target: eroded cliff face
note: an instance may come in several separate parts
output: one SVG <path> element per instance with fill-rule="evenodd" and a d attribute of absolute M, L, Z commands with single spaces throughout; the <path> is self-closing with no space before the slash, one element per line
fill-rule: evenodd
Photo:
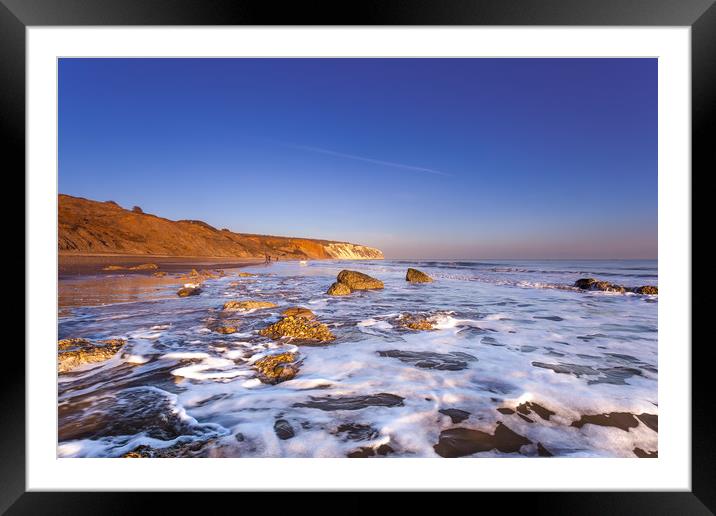
<path fill-rule="evenodd" d="M 112 202 L 101 202 L 59 194 L 58 224 L 59 230 L 59 251 L 68 254 L 117 254 L 204 257 L 263 258 L 268 255 L 275 259 L 383 259 L 381 250 L 355 244 L 313 239 L 237 233 L 224 229 L 219 230 L 201 221 L 189 220 L 174 221 L 144 213 L 140 210 L 126 210 Z"/>
<path fill-rule="evenodd" d="M 354 260 L 365 259 L 384 259 L 383 252 L 378 249 L 360 245 L 345 243 L 330 243 L 323 246 L 325 247 L 326 252 L 331 258 L 338 259 Z"/>

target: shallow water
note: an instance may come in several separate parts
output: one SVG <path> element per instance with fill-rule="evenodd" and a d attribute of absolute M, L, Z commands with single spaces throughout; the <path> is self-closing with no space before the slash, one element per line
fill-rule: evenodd
<path fill-rule="evenodd" d="M 287 262 L 241 269 L 260 274 L 255 277 L 228 276 L 206 281 L 201 296 L 176 298 L 176 286 L 160 286 L 138 294 L 130 302 L 63 309 L 59 322 L 59 337 L 127 338 L 124 349 L 108 362 L 86 366 L 59 377 L 59 456 L 117 457 L 143 444 L 157 450 L 176 450 L 180 456 L 239 457 L 344 457 L 350 454 L 396 457 L 435 457 L 441 432 L 458 427 L 494 434 L 500 425 L 525 438 L 514 452 L 500 446 L 473 454 L 477 457 L 538 456 L 540 447 L 555 456 L 592 457 L 635 457 L 634 450 L 657 451 L 657 432 L 638 418 L 630 428 L 577 423 L 583 416 L 608 413 L 657 414 L 657 296 L 578 291 L 569 286 L 579 277 L 592 276 L 628 286 L 657 285 L 656 261 L 364 261 L 360 262 Z M 308 346 L 274 342 L 258 335 L 256 331 L 276 321 L 284 307 L 308 306 L 338 338 L 328 345 Z M 251 364 L 266 353 L 297 349 L 303 361 L 295 379 L 275 385 L 261 384 Z M 385 281 L 385 289 L 334 298 L 323 294 L 341 269 L 357 269 Z M 234 298 L 277 302 L 278 308 L 230 314 L 239 332 L 225 336 L 206 329 L 214 318 L 222 320 L 221 305 Z M 401 328 L 397 321 L 402 313 L 425 314 L 436 322 L 436 330 L 419 332 Z M 415 285 L 404 281 L 406 267 L 417 267 L 435 278 L 435 283 Z M 523 403 L 538 404 L 530 412 Z"/>

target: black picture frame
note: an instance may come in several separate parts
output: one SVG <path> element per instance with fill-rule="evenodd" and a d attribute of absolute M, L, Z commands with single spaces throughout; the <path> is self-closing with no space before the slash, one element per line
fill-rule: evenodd
<path fill-rule="evenodd" d="M 288 2 L 279 4 L 266 0 L 0 0 L 0 67 L 3 76 L 0 91 L 0 121 L 4 127 L 4 158 L 19 170 L 25 166 L 25 29 L 32 26 L 135 25 L 460 25 L 691 26 L 692 120 L 692 178 L 699 170 L 702 177 L 716 169 L 716 154 L 712 139 L 716 101 L 716 0 L 387 0 L 369 0 L 345 2 Z M 510 494 L 510 503 L 528 503 L 531 511 L 574 514 L 713 514 L 716 509 L 716 445 L 707 419 L 714 404 L 706 380 L 710 374 L 710 341 L 707 346 L 692 346 L 692 488 L 691 492 L 587 493 L 536 493 Z M 148 506 L 148 496 L 161 496 L 162 511 L 183 512 L 187 496 L 176 493 L 157 494 L 25 492 L 25 349 L 6 343 L 4 358 L 13 368 L 5 368 L 0 380 L 2 419 L 0 426 L 0 514 L 126 514 Z M 225 500 L 231 494 L 213 494 L 212 505 Z M 344 503 L 359 495 L 350 493 Z M 9 166 L 6 175 L 16 169 Z"/>

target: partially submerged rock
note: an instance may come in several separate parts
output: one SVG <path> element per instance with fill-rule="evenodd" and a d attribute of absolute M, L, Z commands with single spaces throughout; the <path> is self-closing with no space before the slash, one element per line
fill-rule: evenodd
<path fill-rule="evenodd" d="M 413 330 L 420 331 L 428 331 L 434 329 L 434 322 L 429 319 L 428 317 L 419 315 L 404 314 L 399 320 L 400 326 Z"/>
<path fill-rule="evenodd" d="M 310 397 L 310 401 L 299 403 L 295 403 L 293 407 L 302 407 L 319 409 L 326 411 L 349 410 L 359 410 L 371 406 L 381 406 L 386 407 L 403 406 L 403 402 L 404 398 L 390 393 L 379 393 L 372 395 L 333 397 L 329 396 L 323 397 Z"/>
<path fill-rule="evenodd" d="M 236 274 L 239 277 L 253 277 L 258 275 L 254 273 L 243 272 L 240 272 Z"/>
<path fill-rule="evenodd" d="M 339 296 L 343 296 L 351 294 L 351 289 L 347 285 L 338 282 L 334 282 L 329 288 L 327 292 L 328 295 Z"/>
<path fill-rule="evenodd" d="M 153 273 L 153 276 L 158 277 L 163 277 L 167 275 L 168 274 L 164 271 L 157 271 Z"/>
<path fill-rule="evenodd" d="M 530 440 L 516 433 L 502 423 L 498 422 L 493 435 L 482 431 L 459 427 L 446 430 L 440 433 L 439 441 L 434 447 L 435 452 L 440 456 L 449 458 L 460 457 L 495 449 L 504 453 L 511 453 L 518 452 L 523 445 L 531 444 Z"/>
<path fill-rule="evenodd" d="M 253 366 L 259 373 L 259 379 L 264 383 L 271 384 L 275 384 L 292 379 L 295 377 L 299 370 L 299 365 L 297 361 L 298 355 L 297 353 L 286 352 L 267 356 L 260 359 L 254 362 Z"/>
<path fill-rule="evenodd" d="M 128 268 L 131 270 L 154 270 L 159 269 L 158 265 L 154 263 L 146 263 L 145 264 L 141 264 L 134 266 Z"/>
<path fill-rule="evenodd" d="M 286 316 L 277 322 L 259 331 L 260 335 L 276 340 L 287 338 L 293 341 L 304 342 L 308 343 L 313 342 L 328 342 L 334 340 L 335 336 L 331 332 L 326 324 L 300 317 L 294 316 Z"/>
<path fill-rule="evenodd" d="M 87 339 L 77 338 L 65 339 L 58 341 L 58 372 L 63 373 L 81 365 L 100 362 L 111 358 L 125 345 L 125 340 L 119 339 L 102 340 L 97 342 L 93 342 Z"/>
<path fill-rule="evenodd" d="M 373 457 L 377 455 L 384 456 L 394 452 L 393 448 L 387 444 L 382 444 L 374 448 L 374 447 L 367 446 L 359 448 L 347 454 L 347 458 L 366 458 Z"/>
<path fill-rule="evenodd" d="M 658 431 L 658 419 L 657 415 L 644 413 L 637 415 L 627 412 L 612 412 L 602 414 L 582 415 L 579 420 L 572 422 L 571 426 L 579 428 L 587 424 L 591 424 L 599 426 L 605 426 L 618 428 L 622 430 L 627 431 L 638 426 L 640 421 L 646 426 L 654 431 Z"/>
<path fill-rule="evenodd" d="M 468 366 L 468 362 L 473 362 L 479 359 L 466 353 L 458 352 L 442 353 L 399 350 L 377 351 L 380 357 L 387 357 L 396 358 L 402 362 L 411 364 L 416 367 L 425 369 L 448 370 L 454 371 L 459 370 L 465 370 Z"/>
<path fill-rule="evenodd" d="M 228 301 L 223 305 L 222 310 L 227 311 L 246 311 L 254 309 L 259 309 L 272 308 L 277 306 L 276 304 L 271 302 L 263 301 L 245 300 L 247 301 Z"/>
<path fill-rule="evenodd" d="M 337 277 L 337 281 L 346 285 L 353 291 L 360 290 L 383 289 L 384 287 L 383 282 L 363 273 L 349 270 L 342 270 Z"/>
<path fill-rule="evenodd" d="M 642 287 L 637 287 L 633 289 L 632 288 L 632 292 L 639 294 L 648 295 L 658 295 L 658 287 L 654 286 L 640 286 Z"/>
<path fill-rule="evenodd" d="M 614 292 L 620 293 L 631 292 L 639 294 L 654 295 L 658 295 L 658 287 L 654 286 L 644 286 L 629 288 L 606 281 L 601 281 L 594 278 L 581 278 L 574 283 L 574 287 L 584 290 Z"/>
<path fill-rule="evenodd" d="M 274 431 L 278 438 L 282 440 L 287 440 L 292 438 L 295 436 L 295 432 L 293 428 L 287 420 L 283 419 L 277 419 L 274 424 Z"/>
<path fill-rule="evenodd" d="M 211 328 L 214 332 L 222 334 L 232 334 L 237 332 L 238 331 L 236 327 L 235 326 L 225 325 L 218 325 L 220 326 L 215 326 Z"/>
<path fill-rule="evenodd" d="M 338 274 L 337 279 L 329 288 L 327 292 L 328 295 L 340 296 L 347 295 L 356 290 L 363 290 L 384 289 L 383 282 L 365 274 L 360 272 L 348 270 L 343 270 Z"/>
<path fill-rule="evenodd" d="M 434 281 L 431 277 L 419 270 L 412 268 L 408 268 L 406 275 L 406 281 L 410 282 L 419 283 L 426 283 Z"/>
<path fill-rule="evenodd" d="M 451 418 L 452 424 L 457 424 L 469 418 L 470 414 L 469 412 L 460 409 L 452 408 L 444 409 L 439 410 L 439 413 L 443 414 Z"/>
<path fill-rule="evenodd" d="M 199 295 L 202 291 L 201 286 L 197 284 L 186 284 L 176 293 L 180 297 L 185 297 Z"/>
<path fill-rule="evenodd" d="M 312 320 L 316 319 L 316 315 L 309 309 L 302 307 L 289 307 L 283 311 L 281 315 L 285 317 L 297 317 Z"/>

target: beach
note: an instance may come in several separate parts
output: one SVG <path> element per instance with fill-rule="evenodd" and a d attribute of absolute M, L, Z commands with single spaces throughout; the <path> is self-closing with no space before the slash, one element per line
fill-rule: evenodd
<path fill-rule="evenodd" d="M 658 295 L 631 293 L 630 288 L 658 284 L 656 260 L 519 260 L 434 260 L 282 261 L 268 265 L 259 260 L 242 260 L 112 256 L 60 257 L 58 338 L 113 342 L 119 349 L 106 360 L 83 364 L 58 374 L 59 457 L 654 457 L 658 455 L 657 328 Z M 328 295 L 344 269 L 363 272 L 382 285 Z M 302 331 L 316 330 L 321 338 L 308 342 L 274 334 L 286 320 Z M 573 286 L 581 278 L 596 278 L 627 289 L 588 290 Z M 434 281 L 422 283 L 406 281 L 407 268 L 418 268 Z M 181 298 L 177 290 L 187 284 L 199 290 Z M 305 313 L 284 311 L 296 306 L 311 310 Z M 157 268 L 130 268 L 155 263 Z"/>

